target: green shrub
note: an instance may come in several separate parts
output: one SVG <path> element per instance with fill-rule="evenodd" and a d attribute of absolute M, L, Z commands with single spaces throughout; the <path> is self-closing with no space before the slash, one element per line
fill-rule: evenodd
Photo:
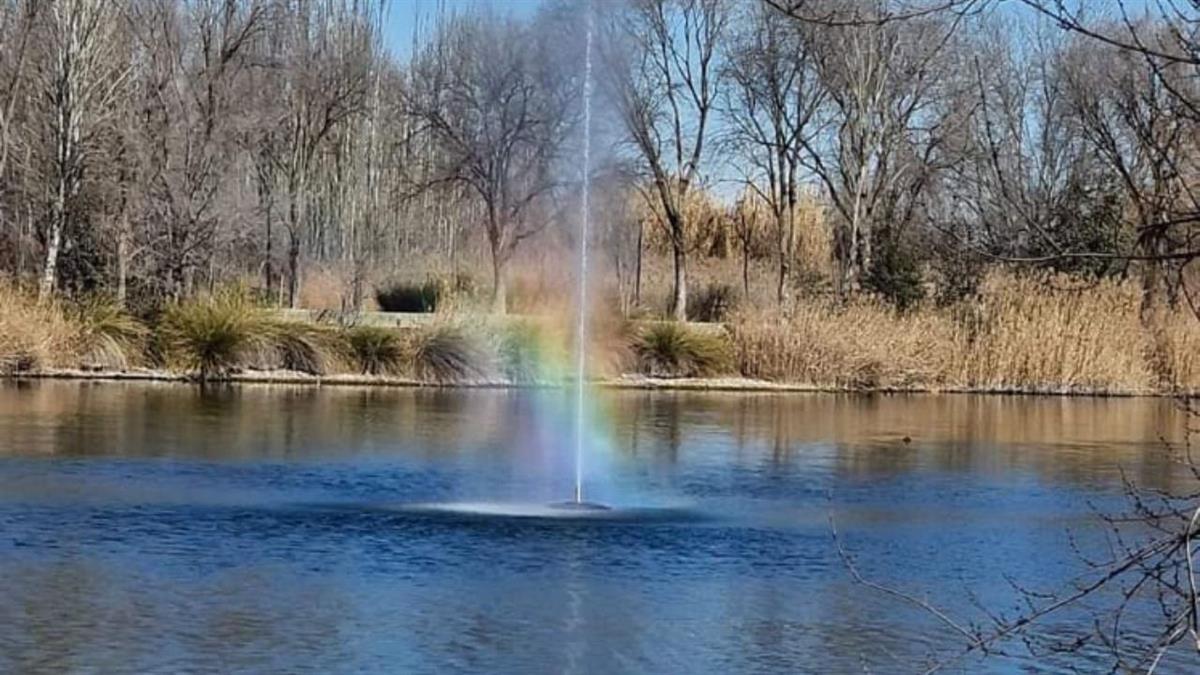
<path fill-rule="evenodd" d="M 273 360 L 273 365 L 279 368 L 317 375 L 324 375 L 329 371 L 338 351 L 337 334 L 333 329 L 327 326 L 294 321 L 283 321 L 273 320 L 266 323 L 267 339 Z"/>
<path fill-rule="evenodd" d="M 96 297 L 83 302 L 78 308 L 80 347 L 79 352 L 87 363 L 112 368 L 125 368 L 143 358 L 149 333 L 146 326 L 114 302 L 104 298 Z"/>
<path fill-rule="evenodd" d="M 902 311 L 907 310 L 922 300 L 925 294 L 919 261 L 916 254 L 908 244 L 893 235 L 881 238 L 876 249 L 876 254 L 864 279 L 864 285 L 887 300 Z"/>
<path fill-rule="evenodd" d="M 718 332 L 697 330 L 674 322 L 662 322 L 645 329 L 635 340 L 634 347 L 640 370 L 647 375 L 663 377 L 700 377 L 729 372 L 733 363 L 733 350 L 727 335 Z"/>
<path fill-rule="evenodd" d="M 395 374 L 402 370 L 404 362 L 404 345 L 400 335 L 392 329 L 373 326 L 358 326 L 347 330 L 345 337 L 354 359 L 362 373 L 372 375 Z"/>
<path fill-rule="evenodd" d="M 440 286 L 435 280 L 428 280 L 423 283 L 398 282 L 376 291 L 376 301 L 382 311 L 393 312 L 427 313 L 436 311 L 441 294 Z"/>
<path fill-rule="evenodd" d="M 447 383 L 480 381 L 488 379 L 489 367 L 489 360 L 485 351 L 463 331 L 455 327 L 441 326 L 430 329 L 418 338 L 413 357 L 413 369 L 417 376 L 426 381 L 443 384 Z"/>
<path fill-rule="evenodd" d="M 273 339 L 276 335 L 276 327 L 263 310 L 253 304 L 245 294 L 236 290 L 226 290 L 210 296 L 196 298 L 169 306 L 164 312 L 160 324 L 159 337 L 164 358 L 171 365 L 195 372 L 202 380 L 227 376 L 230 371 L 264 355 L 272 346 Z"/>

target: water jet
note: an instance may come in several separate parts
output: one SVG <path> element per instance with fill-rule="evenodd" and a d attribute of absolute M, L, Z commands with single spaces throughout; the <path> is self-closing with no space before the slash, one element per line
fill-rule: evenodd
<path fill-rule="evenodd" d="M 585 439 L 585 404 L 587 337 L 587 292 L 588 242 L 590 226 L 590 162 L 591 128 L 592 44 L 593 39 L 592 10 L 589 2 L 586 14 L 585 70 L 583 81 L 583 151 L 582 184 L 577 284 L 576 369 L 575 428 L 575 477 L 573 502 L 564 503 L 574 509 L 607 508 L 596 504 L 589 504 L 583 500 L 583 459 Z M 561 504 L 552 506 L 556 508 L 565 507 Z"/>

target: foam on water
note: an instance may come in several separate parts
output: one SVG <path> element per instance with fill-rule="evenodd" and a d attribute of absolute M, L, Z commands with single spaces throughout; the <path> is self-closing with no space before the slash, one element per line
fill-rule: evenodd
<path fill-rule="evenodd" d="M 643 522 L 689 521 L 706 520 L 702 513 L 689 509 L 676 507 L 642 507 L 630 508 L 593 503 L 572 501 L 552 503 L 492 502 L 478 501 L 474 502 L 423 503 L 387 506 L 387 510 L 419 515 L 481 519 L 520 519 Z"/>

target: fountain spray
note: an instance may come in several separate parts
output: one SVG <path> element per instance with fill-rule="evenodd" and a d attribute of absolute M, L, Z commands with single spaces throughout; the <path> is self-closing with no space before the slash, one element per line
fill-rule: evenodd
<path fill-rule="evenodd" d="M 585 71 L 583 83 L 583 167 L 578 265 L 576 377 L 576 433 L 574 503 L 579 504 L 583 502 L 582 489 L 583 458 L 585 439 L 585 388 L 587 340 L 587 290 L 588 242 L 590 218 L 590 160 L 591 126 L 592 62 L 593 21 L 591 2 L 586 7 L 586 28 Z"/>

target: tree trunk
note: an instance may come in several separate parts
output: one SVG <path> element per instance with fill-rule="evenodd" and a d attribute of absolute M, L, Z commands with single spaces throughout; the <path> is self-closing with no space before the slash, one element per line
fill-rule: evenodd
<path fill-rule="evenodd" d="M 365 263 L 360 256 L 356 256 L 353 263 L 353 274 L 351 290 L 350 305 L 349 310 L 356 313 L 362 310 L 364 290 Z"/>
<path fill-rule="evenodd" d="M 496 314 L 502 315 L 506 314 L 507 306 L 507 293 L 506 282 L 504 272 L 504 263 L 501 255 L 497 251 L 493 250 L 492 260 L 493 264 L 493 282 L 492 311 Z"/>
<path fill-rule="evenodd" d="M 1162 262 L 1155 260 L 1146 260 L 1142 265 L 1141 276 L 1142 294 L 1140 308 L 1140 317 L 1144 325 L 1151 326 L 1157 322 L 1160 311 L 1163 281 L 1162 268 Z M 1159 255 L 1162 251 L 1161 243 L 1156 236 L 1143 245 L 1144 252 L 1150 256 Z"/>
<path fill-rule="evenodd" d="M 303 197 L 302 179 L 293 177 L 289 181 L 288 238 L 288 281 L 287 306 L 292 309 L 298 308 L 299 304 L 300 282 L 300 265 L 301 207 L 300 203 Z"/>
<path fill-rule="evenodd" d="M 745 299 L 749 301 L 750 295 L 750 281 L 749 266 L 751 243 L 748 232 L 742 239 L 743 247 L 742 255 L 743 259 L 742 274 Z"/>
<path fill-rule="evenodd" d="M 300 281 L 300 248 L 299 233 L 292 230 L 289 234 L 288 263 L 289 276 L 288 291 L 288 308 L 295 309 L 299 307 Z"/>
<path fill-rule="evenodd" d="M 791 211 L 785 203 L 782 208 L 776 209 L 776 224 L 778 236 L 778 261 L 777 300 L 779 307 L 783 308 L 787 303 L 789 294 L 789 282 L 791 274 L 791 260 L 794 247 L 790 231 Z"/>
<path fill-rule="evenodd" d="M 25 220 L 22 222 L 20 237 L 18 238 L 16 274 L 15 279 L 19 282 L 23 281 L 25 270 L 25 258 L 26 246 L 23 245 L 27 237 L 31 236 L 34 226 L 34 222 L 32 212 L 32 205 L 27 203 L 26 208 Z"/>
<path fill-rule="evenodd" d="M 629 298 L 625 298 L 625 262 L 623 258 L 618 255 L 616 261 L 612 261 L 617 269 L 617 302 L 620 306 L 620 316 L 629 316 Z"/>
<path fill-rule="evenodd" d="M 633 302 L 635 307 L 640 307 L 641 303 L 642 270 L 643 250 L 644 224 L 639 218 L 637 236 L 635 266 L 634 291 L 634 297 Z"/>
<path fill-rule="evenodd" d="M 672 307 L 672 315 L 675 320 L 683 322 L 687 320 L 686 253 L 682 240 L 682 227 L 678 226 L 679 235 L 673 238 L 674 279 Z"/>
<path fill-rule="evenodd" d="M 867 227 L 862 228 L 859 233 L 859 238 L 860 254 L 858 259 L 857 280 L 860 286 L 865 278 L 872 268 L 873 264 L 873 232 L 868 218 Z"/>
<path fill-rule="evenodd" d="M 118 237 L 117 246 L 117 280 L 116 301 L 119 307 L 125 307 L 127 299 L 127 284 L 129 260 L 129 242 L 128 223 L 126 217 L 123 221 Z"/>
<path fill-rule="evenodd" d="M 50 231 L 47 238 L 46 255 L 39 287 L 38 299 L 40 303 L 48 300 L 55 287 L 57 266 L 57 262 L 61 246 L 62 232 L 62 217 L 60 213 L 55 213 L 51 219 Z"/>
<path fill-rule="evenodd" d="M 67 192 L 68 188 L 65 177 L 60 177 L 50 219 L 50 228 L 47 234 L 45 259 L 39 287 L 38 302 L 46 302 L 55 289 L 57 273 L 57 264 L 62 242 L 62 236 L 65 228 Z"/>
<path fill-rule="evenodd" d="M 266 206 L 266 232 L 265 251 L 264 274 L 264 289 L 266 297 L 270 298 L 272 287 L 272 228 L 273 224 L 272 219 L 272 209 L 270 200 L 268 200 Z"/>
<path fill-rule="evenodd" d="M 300 254 L 302 226 L 303 226 L 307 179 L 305 172 L 306 168 L 302 165 L 292 169 L 288 182 L 289 207 L 288 212 L 288 307 L 294 309 L 299 308 L 301 284 L 301 267 Z"/>

